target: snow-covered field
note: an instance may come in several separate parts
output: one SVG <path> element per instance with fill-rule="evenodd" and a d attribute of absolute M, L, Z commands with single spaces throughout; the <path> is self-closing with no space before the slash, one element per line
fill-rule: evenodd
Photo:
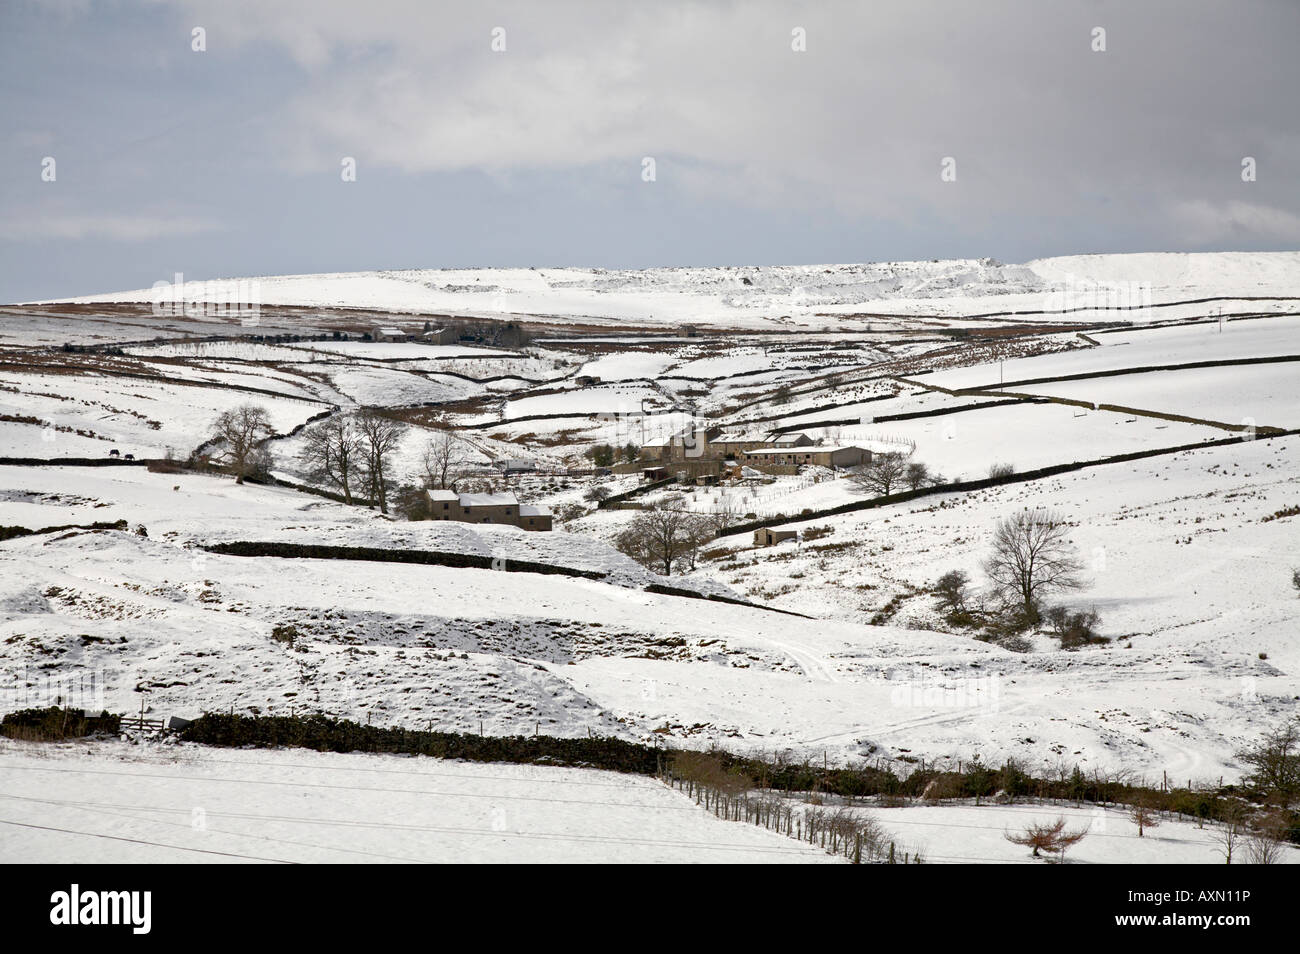
<path fill-rule="evenodd" d="M 941 416 L 834 428 L 838 442 L 870 445 L 881 440 L 915 443 L 913 457 L 950 479 L 974 479 L 986 476 L 992 464 L 1007 463 L 1022 471 L 1070 461 L 1083 461 L 1135 451 L 1221 439 L 1227 436 L 1221 429 L 1114 412 L 1090 411 L 1065 405 L 1047 403 L 994 407 Z M 822 432 L 814 428 L 809 433 L 815 437 Z M 1163 409 L 1164 404 L 1154 403 L 1153 408 Z"/>
<path fill-rule="evenodd" d="M 1150 372 L 1112 377 L 1053 382 L 1024 386 L 1014 390 L 1074 400 L 1170 413 L 1237 426 L 1292 428 L 1300 426 L 1300 361 L 1293 363 L 1264 364 L 1246 367 L 1222 367 Z"/>
<path fill-rule="evenodd" d="M 654 779 L 586 769 L 462 762 L 388 755 L 318 753 L 307 750 L 223 750 L 191 745 L 109 742 L 33 745 L 0 740 L 0 823 L 7 861 L 13 863 L 650 863 L 844 863 L 820 849 L 754 825 L 724 821 Z M 1134 821 L 1118 808 L 1020 803 L 1011 805 L 947 804 L 853 810 L 876 823 L 900 853 L 919 853 L 926 863 L 1043 864 L 1006 838 L 1031 824 L 1066 819 L 1067 830 L 1087 833 L 1065 858 L 1071 864 L 1222 864 L 1216 826 L 1167 817 L 1139 837 Z M 1279 863 L 1300 864 L 1300 849 L 1283 847 Z M 796 814 L 805 806 L 801 799 L 790 799 Z"/>
<path fill-rule="evenodd" d="M 513 352 L 484 348 L 399 342 L 329 341 L 314 341 L 291 346 L 297 349 L 318 352 L 334 357 L 339 356 L 388 360 L 441 360 L 461 358 L 512 357 Z"/>
<path fill-rule="evenodd" d="M 0 740 L 0 838 L 6 863 L 616 863 L 832 863 L 836 860 L 818 849 L 761 828 L 722 821 L 653 779 L 585 769 L 473 763 L 379 755 L 318 753 L 310 751 L 212 750 L 192 745 L 158 746 L 105 743 L 34 746 Z"/>
<path fill-rule="evenodd" d="M 267 395 L 216 387 L 186 386 L 178 380 L 145 380 L 93 374 L 25 374 L 0 371 L 0 413 L 39 419 L 21 436 L 15 435 L 15 445 L 6 447 L 0 456 L 68 457 L 81 455 L 106 456 L 110 448 L 140 456 L 161 456 L 170 448 L 181 458 L 211 437 L 211 424 L 223 411 L 252 401 L 266 408 L 272 427 L 278 432 L 288 432 L 328 406 L 318 400 Z M 82 441 L 64 447 L 65 428 L 86 432 L 80 436 L 97 442 L 98 450 Z"/>
<path fill-rule="evenodd" d="M 1000 381 L 1011 382 L 1089 374 L 1133 368 L 1169 366 L 1200 362 L 1218 362 L 1250 358 L 1300 355 L 1300 315 L 1221 322 L 1211 319 L 1195 324 L 1118 332 L 1098 333 L 1092 336 L 1098 345 L 985 365 L 941 371 L 926 378 L 926 382 L 951 389 L 997 387 Z"/>
<path fill-rule="evenodd" d="M 1067 864 L 1224 864 L 1224 857 L 1215 836 L 1218 828 L 1212 824 L 1201 826 L 1186 820 L 1162 818 L 1157 826 L 1144 831 L 1139 838 L 1137 826 L 1124 810 L 1107 807 L 1022 803 L 1009 805 L 943 804 L 874 809 L 868 813 L 890 834 L 921 853 L 927 863 L 952 864 L 1042 864 L 1048 859 L 1031 857 L 1029 850 L 1007 841 L 1006 834 L 1016 835 L 1032 824 L 1050 824 L 1063 817 L 1069 832 L 1087 831 L 1085 837 L 1065 854 Z M 1284 847 L 1278 863 L 1300 864 L 1300 849 Z"/>

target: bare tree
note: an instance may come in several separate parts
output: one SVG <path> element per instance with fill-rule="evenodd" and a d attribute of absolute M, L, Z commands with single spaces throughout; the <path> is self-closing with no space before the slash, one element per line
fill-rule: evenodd
<path fill-rule="evenodd" d="M 707 518 L 714 537 L 720 536 L 740 521 L 741 515 L 740 508 L 732 496 L 728 494 L 723 494 L 712 511 L 707 514 Z"/>
<path fill-rule="evenodd" d="M 709 516 L 695 513 L 687 513 L 683 524 L 684 542 L 684 550 L 682 560 L 686 565 L 687 571 L 694 571 L 700 549 L 708 542 L 715 538 L 712 522 Z"/>
<path fill-rule="evenodd" d="M 1020 605 L 1028 619 L 1037 621 L 1041 599 L 1051 592 L 1081 587 L 1083 583 L 1080 575 L 1083 568 L 1069 540 L 1069 525 L 1054 512 L 1041 509 L 1021 512 L 1002 520 L 995 533 L 993 554 L 983 563 L 983 568 L 997 592 L 1011 605 Z"/>
<path fill-rule="evenodd" d="M 252 472 L 257 456 L 256 452 L 263 441 L 274 433 L 266 409 L 258 405 L 244 404 L 222 413 L 215 421 L 214 428 L 216 435 L 226 446 L 231 463 L 231 471 L 236 475 L 236 484 L 242 484 L 246 475 Z"/>
<path fill-rule="evenodd" d="M 372 409 L 365 409 L 356 418 L 361 447 L 361 471 L 371 499 L 378 502 L 381 513 L 387 514 L 387 493 L 390 480 L 391 458 L 405 432 L 405 425 Z"/>
<path fill-rule="evenodd" d="M 1213 839 L 1217 846 L 1217 851 L 1224 857 L 1226 865 L 1232 865 L 1234 854 L 1241 842 L 1248 835 L 1244 820 L 1244 813 L 1238 808 L 1229 808 L 1221 826 L 1214 831 Z"/>
<path fill-rule="evenodd" d="M 615 540 L 615 546 L 622 552 L 648 568 L 657 570 L 666 576 L 671 574 L 673 566 L 685 556 L 693 545 L 690 515 L 681 510 L 661 509 L 643 510 Z"/>
<path fill-rule="evenodd" d="M 423 456 L 423 465 L 428 489 L 454 489 L 457 482 L 463 475 L 470 458 L 464 441 L 449 431 L 439 431 L 430 439 L 425 448 Z"/>
<path fill-rule="evenodd" d="M 923 463 L 918 461 L 906 464 L 904 475 L 905 481 L 909 489 L 916 490 L 927 485 L 931 477 L 928 467 Z"/>
<path fill-rule="evenodd" d="M 1284 851 L 1287 828 L 1286 817 L 1282 812 L 1271 812 L 1256 820 L 1251 827 L 1246 839 L 1245 852 L 1248 863 L 1255 864 L 1276 864 L 1280 862 Z"/>
<path fill-rule="evenodd" d="M 1138 837 L 1143 837 L 1146 829 L 1158 827 L 1161 821 L 1149 795 L 1139 794 L 1129 806 L 1128 811 L 1129 817 L 1138 828 Z"/>
<path fill-rule="evenodd" d="M 1058 863 L 1064 863 L 1065 852 L 1083 839 L 1088 832 L 1088 827 L 1073 831 L 1067 831 L 1065 817 L 1059 817 L 1054 823 L 1033 823 L 1026 827 L 1023 832 L 1017 834 L 1005 833 L 1004 837 L 1012 843 L 1031 848 L 1033 857 L 1041 857 L 1040 852 L 1058 855 Z"/>
<path fill-rule="evenodd" d="M 336 487 L 343 495 L 346 503 L 353 504 L 352 488 L 358 476 L 362 447 L 361 438 L 355 426 L 349 418 L 341 414 L 336 415 L 306 432 L 303 459 L 312 477 Z"/>
<path fill-rule="evenodd" d="M 1252 767 L 1253 771 L 1246 776 L 1246 781 L 1266 797 L 1283 808 L 1289 807 L 1300 794 L 1300 718 L 1296 718 L 1265 734 L 1260 742 L 1253 747 L 1237 753 L 1239 759 Z"/>
<path fill-rule="evenodd" d="M 873 456 L 869 462 L 863 465 L 850 478 L 861 486 L 880 495 L 888 495 L 903 479 L 907 469 L 906 457 L 900 452 L 893 451 Z"/>

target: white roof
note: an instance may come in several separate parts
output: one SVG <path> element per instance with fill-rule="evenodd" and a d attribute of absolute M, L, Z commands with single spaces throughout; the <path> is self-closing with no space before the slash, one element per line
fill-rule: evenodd
<path fill-rule="evenodd" d="M 479 506 L 517 506 L 517 497 L 512 493 L 488 494 L 477 493 L 475 494 L 459 494 L 460 505 L 464 507 Z"/>
<path fill-rule="evenodd" d="M 744 443 L 748 442 L 772 445 L 781 445 L 807 438 L 807 435 L 802 432 L 791 432 L 779 434 L 774 434 L 770 432 L 760 432 L 750 431 L 724 434 L 714 439 L 714 443 Z"/>
<path fill-rule="evenodd" d="M 401 335 L 406 333 L 396 328 L 390 327 L 381 327 L 376 329 L 378 333 L 386 335 Z"/>
<path fill-rule="evenodd" d="M 842 451 L 847 450 L 866 450 L 858 445 L 810 445 L 801 447 L 777 448 L 766 448 L 750 450 L 745 452 L 747 456 L 781 454 L 807 454 Z"/>
<path fill-rule="evenodd" d="M 519 516 L 550 516 L 551 512 L 547 508 L 529 505 L 521 505 L 519 508 Z"/>
<path fill-rule="evenodd" d="M 426 491 L 431 501 L 454 501 L 458 500 L 458 496 L 454 491 L 447 489 L 433 489 Z"/>

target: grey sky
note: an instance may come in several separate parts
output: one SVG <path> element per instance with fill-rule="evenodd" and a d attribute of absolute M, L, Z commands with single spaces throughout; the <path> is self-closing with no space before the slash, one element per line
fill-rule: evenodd
<path fill-rule="evenodd" d="M 187 278 L 414 267 L 566 264 L 635 267 L 675 264 L 795 263 L 984 256 L 1010 261 L 1092 251 L 1293 249 L 1300 246 L 1300 5 L 1291 0 L 1080 2 L 636 3 L 213 0 L 4 3 L 0 16 L 0 301 L 145 287 L 183 271 Z M 355 157 L 358 181 L 342 182 L 339 162 Z M 943 157 L 956 159 L 956 182 L 940 181 Z M 206 52 L 190 50 L 194 27 L 206 29 Z M 1256 159 L 1257 181 L 1241 181 L 1245 156 Z M 1093 27 L 1105 28 L 1106 52 L 1093 52 Z M 656 181 L 642 181 L 643 157 L 655 158 Z M 806 31 L 806 53 L 791 50 L 794 28 Z M 56 159 L 56 181 L 41 181 L 46 156 Z M 505 52 L 490 48 L 495 27 L 505 28 Z"/>

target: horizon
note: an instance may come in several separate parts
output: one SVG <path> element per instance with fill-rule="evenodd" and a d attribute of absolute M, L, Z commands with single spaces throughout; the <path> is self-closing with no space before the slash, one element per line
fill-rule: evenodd
<path fill-rule="evenodd" d="M 584 264 L 485 265 L 378 268 L 323 272 L 229 275 L 195 277 L 181 273 L 185 283 L 191 285 L 239 281 L 406 272 L 505 271 L 566 270 L 600 272 L 643 272 L 685 270 L 732 270 L 755 269 L 848 268 L 866 266 L 908 265 L 953 262 L 989 262 L 997 267 L 1028 266 L 1034 263 L 1059 259 L 1162 255 L 1300 255 L 1300 247 L 1292 249 L 1253 251 L 1233 249 L 1187 252 L 1174 251 L 1086 252 L 1040 257 L 1017 262 L 1005 261 L 989 256 L 977 256 L 952 259 L 903 259 L 847 262 L 775 262 L 728 264 L 704 263 L 684 263 L 637 267 L 616 268 Z M 2 303 L 7 306 L 51 303 L 69 303 L 77 300 L 155 290 L 151 288 L 120 288 L 82 295 Z M 163 278 L 158 287 L 174 284 Z"/>

